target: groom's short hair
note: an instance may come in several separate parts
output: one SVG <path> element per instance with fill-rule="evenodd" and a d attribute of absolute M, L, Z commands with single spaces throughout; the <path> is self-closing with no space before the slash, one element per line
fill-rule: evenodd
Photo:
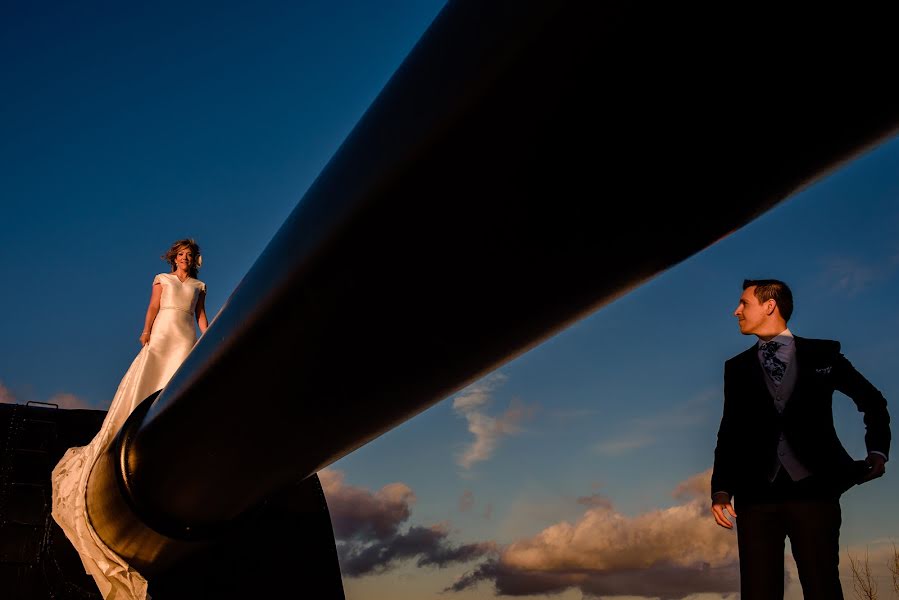
<path fill-rule="evenodd" d="M 785 322 L 789 320 L 793 311 L 793 296 L 791 291 L 787 284 L 782 281 L 774 279 L 760 279 L 758 280 L 746 279 L 743 282 L 743 291 L 752 286 L 756 286 L 754 294 L 760 303 L 770 300 L 774 300 Z"/>

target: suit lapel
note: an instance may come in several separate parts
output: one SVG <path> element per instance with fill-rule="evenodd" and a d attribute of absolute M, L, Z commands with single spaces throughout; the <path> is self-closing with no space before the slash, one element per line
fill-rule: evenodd
<path fill-rule="evenodd" d="M 798 369 L 795 383 L 791 397 L 797 399 L 801 398 L 801 390 L 804 381 L 808 381 L 808 373 L 810 369 L 814 368 L 815 362 L 814 357 L 810 354 L 811 350 L 805 339 L 798 336 L 794 336 L 794 342 L 796 345 L 795 351 Z"/>

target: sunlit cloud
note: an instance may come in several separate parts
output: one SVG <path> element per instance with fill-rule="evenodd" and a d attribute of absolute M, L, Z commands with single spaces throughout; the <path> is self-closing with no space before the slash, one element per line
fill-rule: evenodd
<path fill-rule="evenodd" d="M 416 499 L 414 492 L 404 483 L 392 483 L 384 486 L 376 492 L 360 487 L 346 484 L 343 472 L 329 469 L 318 473 L 326 497 L 336 537 L 340 539 L 361 538 L 359 539 L 386 538 L 396 534 L 400 525 L 408 519 Z"/>
<path fill-rule="evenodd" d="M 740 589 L 736 535 L 717 526 L 709 513 L 709 470 L 681 483 L 674 492 L 686 501 L 673 507 L 654 510 L 631 517 L 617 512 L 608 500 L 596 494 L 578 499 L 589 508 L 576 523 L 562 521 L 544 529 L 535 536 L 517 541 L 503 548 L 497 557 L 492 557 L 457 580 L 448 590 L 459 591 L 472 587 L 483 581 L 492 582 L 497 594 L 519 596 L 559 593 L 574 587 L 586 596 L 612 596 L 619 595 L 682 599 L 697 594 L 734 594 Z"/>
<path fill-rule="evenodd" d="M 449 541 L 450 529 L 444 524 L 436 524 L 428 527 L 413 525 L 402 531 L 411 514 L 416 494 L 404 483 L 394 483 L 384 486 L 377 491 L 346 484 L 343 472 L 325 469 L 319 475 L 331 515 L 342 573 L 350 578 L 386 572 L 408 560 L 415 560 L 418 567 L 445 567 L 452 564 L 468 562 L 496 552 L 496 545 L 491 542 L 468 544 L 454 544 Z"/>
<path fill-rule="evenodd" d="M 63 409 L 95 409 L 96 407 L 91 406 L 87 401 L 80 397 L 70 393 L 57 393 L 46 402 L 56 404 Z"/>
<path fill-rule="evenodd" d="M 16 403 L 16 399 L 12 392 L 0 381 L 0 403 Z"/>
<path fill-rule="evenodd" d="M 672 492 L 672 497 L 681 500 L 688 500 L 699 499 L 704 500 L 710 498 L 710 483 L 712 470 L 710 469 L 694 475 L 678 484 Z"/>
<path fill-rule="evenodd" d="M 501 438 L 521 431 L 520 423 L 533 415 L 534 410 L 533 406 L 526 406 L 517 400 L 513 400 L 506 411 L 496 417 L 487 414 L 486 409 L 490 402 L 493 389 L 507 378 L 498 372 L 471 386 L 454 398 L 453 405 L 455 412 L 466 419 L 469 432 L 474 435 L 474 440 L 459 454 L 457 463 L 467 470 L 476 463 L 487 460 L 494 452 Z"/>
<path fill-rule="evenodd" d="M 91 405 L 84 399 L 74 394 L 70 393 L 61 392 L 50 397 L 46 402 L 52 404 L 56 404 L 59 408 L 66 409 L 96 409 L 96 407 Z M 19 398 L 0 381 L 0 403 L 19 403 Z"/>

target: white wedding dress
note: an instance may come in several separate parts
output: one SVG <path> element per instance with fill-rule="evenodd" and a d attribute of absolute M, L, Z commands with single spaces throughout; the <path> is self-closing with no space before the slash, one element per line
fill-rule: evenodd
<path fill-rule="evenodd" d="M 88 477 L 97 458 L 108 446 L 134 408 L 151 394 L 164 387 L 196 342 L 196 320 L 194 314 L 199 294 L 206 291 L 205 283 L 190 277 L 182 283 L 174 273 L 156 275 L 152 283 L 162 285 L 160 308 L 151 329 L 149 343 L 142 348 L 121 381 L 99 432 L 87 446 L 69 448 L 52 472 L 52 515 L 79 553 L 87 573 L 93 576 L 105 600 L 143 600 L 147 599 L 147 581 L 99 539 L 87 518 L 85 500 Z"/>

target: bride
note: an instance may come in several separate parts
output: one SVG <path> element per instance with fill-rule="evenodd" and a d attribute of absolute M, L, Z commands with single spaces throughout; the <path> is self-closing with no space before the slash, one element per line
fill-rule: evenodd
<path fill-rule="evenodd" d="M 206 286 L 196 278 L 202 262 L 198 244 L 192 239 L 183 239 L 175 242 L 162 258 L 170 264 L 172 272 L 155 275 L 144 328 L 140 336 L 142 348 L 121 381 L 99 432 L 87 446 L 70 448 L 54 469 L 52 475 L 52 515 L 79 553 L 87 573 L 93 576 L 104 599 L 122 599 L 143 600 L 147 598 L 147 581 L 101 541 L 87 519 L 85 503 L 87 479 L 96 459 L 108 446 L 134 408 L 153 393 L 164 387 L 190 351 L 197 340 L 195 322 L 203 334 L 208 326 L 205 308 Z"/>

